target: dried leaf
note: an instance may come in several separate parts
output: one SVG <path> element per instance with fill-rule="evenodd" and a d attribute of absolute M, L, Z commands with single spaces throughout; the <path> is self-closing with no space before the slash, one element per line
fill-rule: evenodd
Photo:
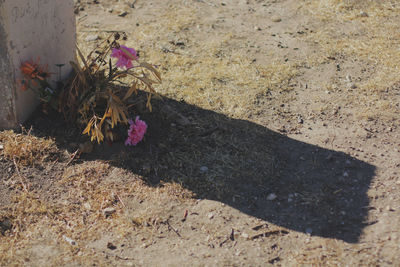
<path fill-rule="evenodd" d="M 161 76 L 161 75 L 158 70 L 157 70 L 153 67 L 154 66 L 146 62 L 143 62 L 139 64 L 141 65 L 139 66 L 147 68 L 149 70 L 157 77 L 159 83 L 160 82 L 162 81 Z"/>
<path fill-rule="evenodd" d="M 123 98 L 123 102 L 124 101 L 127 99 L 135 92 L 136 95 L 137 93 L 137 86 L 136 82 L 133 82 L 132 85 L 129 90 L 128 90 Z"/>
<path fill-rule="evenodd" d="M 77 45 L 76 44 L 76 48 L 79 56 L 85 66 L 86 69 L 89 69 L 87 62 L 82 53 Z"/>
<path fill-rule="evenodd" d="M 86 85 L 86 80 L 84 72 L 79 65 L 72 61 L 70 61 L 70 63 L 73 68 L 77 74 L 77 75 L 79 78 L 79 80 L 84 84 L 82 85 Z M 77 89 L 76 91 L 78 91 Z"/>
<path fill-rule="evenodd" d="M 146 106 L 150 111 L 151 113 L 152 111 L 151 98 L 152 94 L 148 94 L 148 98 L 147 101 Z"/>

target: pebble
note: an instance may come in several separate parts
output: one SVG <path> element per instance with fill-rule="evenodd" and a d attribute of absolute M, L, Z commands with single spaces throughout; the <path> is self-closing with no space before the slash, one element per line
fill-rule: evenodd
<path fill-rule="evenodd" d="M 106 217 L 110 216 L 111 215 L 116 212 L 116 209 L 112 207 L 110 207 L 105 209 L 104 208 L 103 212 Z"/>
<path fill-rule="evenodd" d="M 82 153 L 86 153 L 88 154 L 92 152 L 93 148 L 93 144 L 89 141 L 88 141 L 84 143 L 81 143 L 79 146 L 79 151 Z"/>
<path fill-rule="evenodd" d="M 118 14 L 119 17 L 124 17 L 129 14 L 127 11 L 124 11 Z"/>
<path fill-rule="evenodd" d="M 3 150 L 4 149 L 4 145 L 2 144 L 0 144 L 0 150 Z"/>
<path fill-rule="evenodd" d="M 206 166 L 201 166 L 200 169 L 201 172 L 207 172 L 208 171 L 208 167 Z"/>
<path fill-rule="evenodd" d="M 248 237 L 249 239 L 249 235 L 246 233 L 242 233 L 241 235 L 242 237 L 247 239 Z"/>
<path fill-rule="evenodd" d="M 86 43 L 87 42 L 95 41 L 99 39 L 99 36 L 97 35 L 88 35 L 85 39 Z"/>
<path fill-rule="evenodd" d="M 256 26 L 253 28 L 258 31 L 261 31 L 262 29 L 260 27 Z"/>
<path fill-rule="evenodd" d="M 276 199 L 277 197 L 278 196 L 274 193 L 272 193 L 267 196 L 267 200 L 270 200 L 271 201 Z"/>
<path fill-rule="evenodd" d="M 210 212 L 208 215 L 209 220 L 210 219 L 213 219 L 214 218 L 214 214 Z"/>
<path fill-rule="evenodd" d="M 368 13 L 367 13 L 364 11 L 360 11 L 360 16 L 363 17 L 369 17 Z"/>
<path fill-rule="evenodd" d="M 313 231 L 312 228 L 308 227 L 307 229 L 306 227 L 306 233 L 310 235 L 311 235 Z"/>
<path fill-rule="evenodd" d="M 395 211 L 392 207 L 388 205 L 388 207 L 387 205 L 385 209 L 388 211 Z"/>
<path fill-rule="evenodd" d="M 90 210 L 91 209 L 91 205 L 87 202 L 85 203 L 83 204 L 85 205 L 83 205 L 86 210 Z"/>
<path fill-rule="evenodd" d="M 276 18 L 275 16 L 271 18 L 273 22 L 280 22 L 283 20 L 281 18 L 277 17 Z"/>
<path fill-rule="evenodd" d="M 304 120 L 303 122 L 303 119 L 299 116 L 297 120 L 299 124 L 303 124 Z"/>
<path fill-rule="evenodd" d="M 347 171 L 346 170 L 343 174 L 343 177 L 348 177 L 349 175 Z"/>
<path fill-rule="evenodd" d="M 77 245 L 77 242 L 74 240 L 64 235 L 63 234 L 63 239 L 69 243 L 69 244 L 74 246 Z"/>

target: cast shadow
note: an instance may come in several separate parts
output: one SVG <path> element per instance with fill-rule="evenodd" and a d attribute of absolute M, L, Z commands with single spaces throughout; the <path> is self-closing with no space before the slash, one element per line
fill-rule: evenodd
<path fill-rule="evenodd" d="M 220 201 L 247 214 L 293 230 L 319 236 L 339 239 L 352 243 L 357 242 L 367 222 L 368 204 L 367 190 L 375 172 L 375 167 L 343 153 L 300 142 L 249 121 L 233 119 L 221 114 L 167 98 L 153 101 L 153 113 L 146 112 L 138 106 L 136 110 L 149 125 L 145 140 L 135 147 L 125 147 L 122 140 L 111 145 L 106 144 L 97 146 L 91 154 L 84 156 L 84 160 L 106 160 L 115 166 L 125 168 L 142 175 L 152 186 L 161 186 L 160 182 L 179 182 L 198 197 Z M 56 137 L 59 144 L 66 147 L 77 140 L 74 134 L 69 135 L 65 133 L 74 129 L 52 124 L 50 134 Z"/>

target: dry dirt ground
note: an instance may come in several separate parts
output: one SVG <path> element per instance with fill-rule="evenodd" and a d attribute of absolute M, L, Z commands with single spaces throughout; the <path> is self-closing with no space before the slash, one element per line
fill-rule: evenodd
<path fill-rule="evenodd" d="M 79 48 L 86 52 L 114 31 L 125 31 L 128 36 L 127 45 L 138 49 L 141 58 L 158 66 L 163 76 L 163 84 L 156 88 L 162 97 L 153 101 L 153 113 L 143 108 L 143 96 L 139 95 L 131 112 L 139 115 L 150 125 L 145 140 L 136 147 L 126 149 L 121 141 L 110 144 L 96 145 L 71 161 L 72 155 L 87 139 L 71 126 L 64 124 L 57 114 L 46 116 L 39 110 L 25 126 L 32 131 L 18 134 L 0 131 L 0 230 L 0 261 L 3 266 L 241 266 L 400 266 L 400 74 L 400 2 L 372 0 L 153 0 L 119 1 L 109 0 L 75 2 Z"/>

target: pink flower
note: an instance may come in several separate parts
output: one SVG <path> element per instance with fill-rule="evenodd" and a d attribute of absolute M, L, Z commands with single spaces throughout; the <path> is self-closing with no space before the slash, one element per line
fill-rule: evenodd
<path fill-rule="evenodd" d="M 129 120 L 130 127 L 128 131 L 128 137 L 125 142 L 125 145 L 131 145 L 135 146 L 137 144 L 142 140 L 144 135 L 146 132 L 147 128 L 147 124 L 143 121 L 139 119 L 139 116 L 137 116 L 134 123 L 132 119 Z"/>
<path fill-rule="evenodd" d="M 132 60 L 136 60 L 138 58 L 137 53 L 133 48 L 129 48 L 125 46 L 121 45 L 120 46 L 119 48 L 113 48 L 112 50 L 111 57 L 114 57 L 118 59 L 116 66 L 120 68 L 124 68 L 124 67 L 128 69 L 133 67 L 132 62 Z"/>

